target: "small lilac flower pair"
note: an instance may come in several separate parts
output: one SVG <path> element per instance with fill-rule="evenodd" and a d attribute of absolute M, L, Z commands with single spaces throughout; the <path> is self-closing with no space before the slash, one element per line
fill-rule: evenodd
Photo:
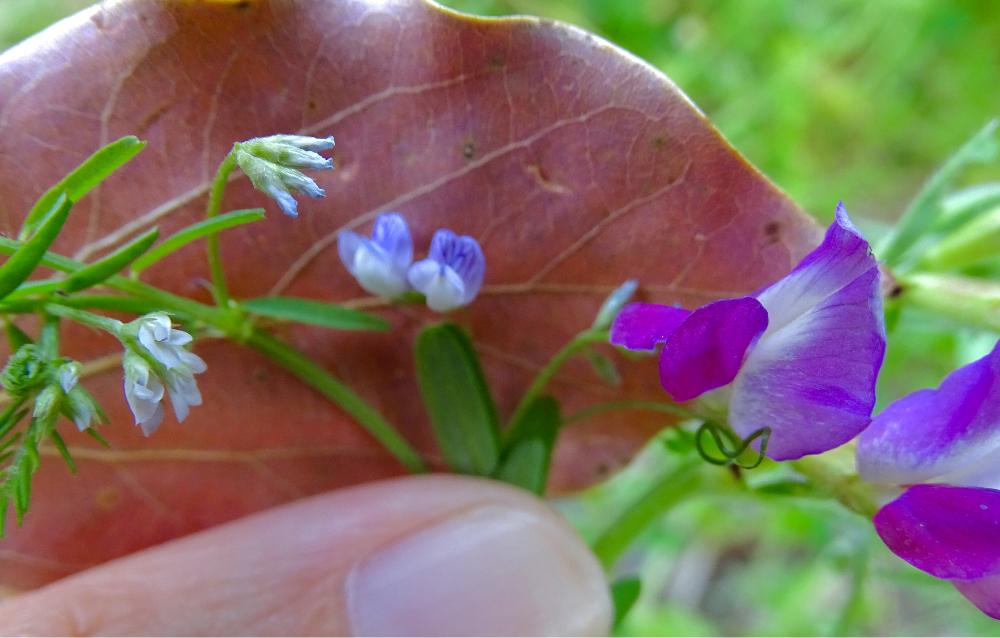
<path fill-rule="evenodd" d="M 338 249 L 341 260 L 363 289 L 373 294 L 391 299 L 399 297 L 412 289 L 423 294 L 429 308 L 437 312 L 447 312 L 470 303 L 480 291 L 485 272 L 485 258 L 477 241 L 470 236 L 460 236 L 447 229 L 439 229 L 433 236 L 428 257 L 413 264 L 413 242 L 407 223 L 399 213 L 381 214 L 376 220 L 371 237 L 364 237 L 352 231 L 342 231 L 338 237 Z"/>

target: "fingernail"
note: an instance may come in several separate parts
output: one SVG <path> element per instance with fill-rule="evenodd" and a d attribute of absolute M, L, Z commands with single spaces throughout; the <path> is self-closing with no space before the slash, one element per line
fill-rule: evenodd
<path fill-rule="evenodd" d="M 345 584 L 349 620 L 355 635 L 577 635 L 606 634 L 610 628 L 611 607 L 601 567 L 576 535 L 562 525 L 534 513 L 501 506 L 489 506 L 465 512 L 376 550 L 353 569 Z"/>

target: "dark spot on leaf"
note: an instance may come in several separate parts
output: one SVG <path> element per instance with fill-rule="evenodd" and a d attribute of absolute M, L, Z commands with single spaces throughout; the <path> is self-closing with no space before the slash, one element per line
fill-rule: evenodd
<path fill-rule="evenodd" d="M 242 11 L 250 8 L 252 4 L 251 0 L 241 0 L 234 3 L 233 6 L 234 10 Z"/>
<path fill-rule="evenodd" d="M 263 367 L 259 367 L 254 369 L 252 375 L 255 382 L 265 383 L 269 381 L 271 376 L 269 371 Z"/>
<path fill-rule="evenodd" d="M 470 160 L 474 158 L 476 153 L 476 147 L 473 141 L 468 141 L 463 145 L 462 149 L 462 153 L 465 158 Z"/>
<path fill-rule="evenodd" d="M 610 466 L 606 463 L 599 463 L 595 468 L 596 475 L 599 477 L 606 477 L 610 472 Z"/>
<path fill-rule="evenodd" d="M 666 146 L 666 138 L 659 136 L 653 138 L 652 143 L 653 147 L 657 150 L 663 150 Z"/>
<path fill-rule="evenodd" d="M 779 242 L 781 238 L 781 224 L 776 221 L 770 221 L 764 227 L 764 232 L 766 243 L 771 244 Z"/>
<path fill-rule="evenodd" d="M 899 297 L 903 291 L 903 287 L 898 283 L 894 283 L 890 289 L 886 293 L 886 297 L 891 299 Z"/>
<path fill-rule="evenodd" d="M 499 54 L 495 54 L 489 59 L 489 64 L 492 69 L 500 69 L 504 67 L 506 63 L 505 57 Z"/>
<path fill-rule="evenodd" d="M 318 106 L 315 100 L 309 100 L 307 103 L 307 108 L 310 110 L 315 110 L 319 107 Z"/>
<path fill-rule="evenodd" d="M 120 490 L 114 487 L 106 487 L 99 489 L 95 496 L 95 503 L 99 509 L 106 511 L 114 510 L 121 501 L 121 494 Z"/>

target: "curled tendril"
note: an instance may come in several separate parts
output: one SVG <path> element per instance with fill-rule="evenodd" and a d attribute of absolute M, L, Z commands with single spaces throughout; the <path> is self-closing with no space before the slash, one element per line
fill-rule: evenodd
<path fill-rule="evenodd" d="M 743 469 L 749 470 L 757 467 L 763 462 L 771 433 L 771 427 L 764 427 L 757 430 L 744 439 L 739 439 L 730 432 L 712 421 L 706 421 L 698 429 L 695 436 L 696 449 L 701 457 L 707 462 L 715 465 L 724 466 L 735 465 Z M 738 459 L 757 439 L 761 440 L 756 460 L 750 464 L 741 463 Z M 706 431 L 712 438 L 716 447 L 722 454 L 724 458 L 719 458 L 707 452 L 704 446 L 704 435 Z"/>

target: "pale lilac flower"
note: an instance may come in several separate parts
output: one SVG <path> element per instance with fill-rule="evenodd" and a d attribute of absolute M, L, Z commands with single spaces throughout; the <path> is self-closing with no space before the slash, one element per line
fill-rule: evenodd
<path fill-rule="evenodd" d="M 881 508 L 874 518 L 875 529 L 889 548 L 899 557 L 931 575 L 952 581 L 957 589 L 985 613 L 1000 620 L 1000 343 L 986 356 L 949 374 L 937 389 L 919 390 L 889 405 L 860 437 L 857 454 L 858 472 L 864 480 L 903 490 L 902 494 Z"/>
<path fill-rule="evenodd" d="M 58 367 L 57 374 L 58 381 L 63 393 L 67 394 L 78 384 L 81 368 L 81 363 L 74 361 L 70 361 Z"/>
<path fill-rule="evenodd" d="M 885 344 L 878 266 L 867 243 L 850 220 L 841 203 L 822 244 L 800 262 L 790 274 L 752 296 L 715 302 L 694 310 L 640 303 L 626 305 L 611 327 L 611 342 L 631 349 L 652 350 L 663 343 L 660 359 L 661 384 L 676 401 L 689 401 L 714 390 L 706 399 L 727 409 L 729 424 L 743 438 L 765 427 L 772 429 L 766 455 L 776 460 L 787 460 L 832 449 L 855 437 L 868 425 L 875 400 L 875 381 L 883 359 Z"/>
<path fill-rule="evenodd" d="M 371 239 L 348 230 L 340 232 L 338 236 L 338 249 L 341 260 L 363 289 L 373 294 L 391 299 L 399 296 L 408 290 L 407 271 L 412 262 L 413 250 L 412 238 L 406 220 L 397 213 L 385 213 L 376 218 Z"/>
<path fill-rule="evenodd" d="M 275 135 L 270 137 L 255 138 L 236 144 L 234 151 L 236 162 L 256 187 L 273 198 L 286 215 L 297 217 L 297 202 L 292 193 L 297 192 L 313 198 L 322 198 L 326 194 L 313 180 L 300 171 L 333 169 L 332 159 L 322 157 L 318 152 L 333 149 L 334 137 L 320 138 L 292 135 Z"/>
<path fill-rule="evenodd" d="M 177 419 L 180 423 L 188 416 L 190 406 L 201 405 L 202 399 L 193 375 L 206 371 L 207 367 L 202 359 L 184 347 L 192 343 L 192 337 L 187 333 L 173 328 L 169 317 L 164 313 L 152 313 L 133 322 L 136 338 L 146 354 L 164 367 L 161 377 L 140 353 L 126 351 L 124 364 L 126 397 L 137 422 L 147 437 L 160 426 L 163 418 L 162 400 L 166 391 L 169 396 Z"/>
<path fill-rule="evenodd" d="M 430 251 L 428 257 L 412 265 L 408 273 L 408 279 L 413 288 L 425 295 L 428 308 L 438 312 L 446 312 L 468 304 L 473 300 L 480 290 L 485 272 L 485 258 L 477 241 L 470 236 L 459 236 L 447 229 L 440 229 L 433 236 Z"/>
<path fill-rule="evenodd" d="M 70 390 L 67 394 L 67 412 L 80 432 L 84 431 L 96 421 L 107 419 L 103 412 L 89 392 L 88 392 L 78 385 Z"/>

